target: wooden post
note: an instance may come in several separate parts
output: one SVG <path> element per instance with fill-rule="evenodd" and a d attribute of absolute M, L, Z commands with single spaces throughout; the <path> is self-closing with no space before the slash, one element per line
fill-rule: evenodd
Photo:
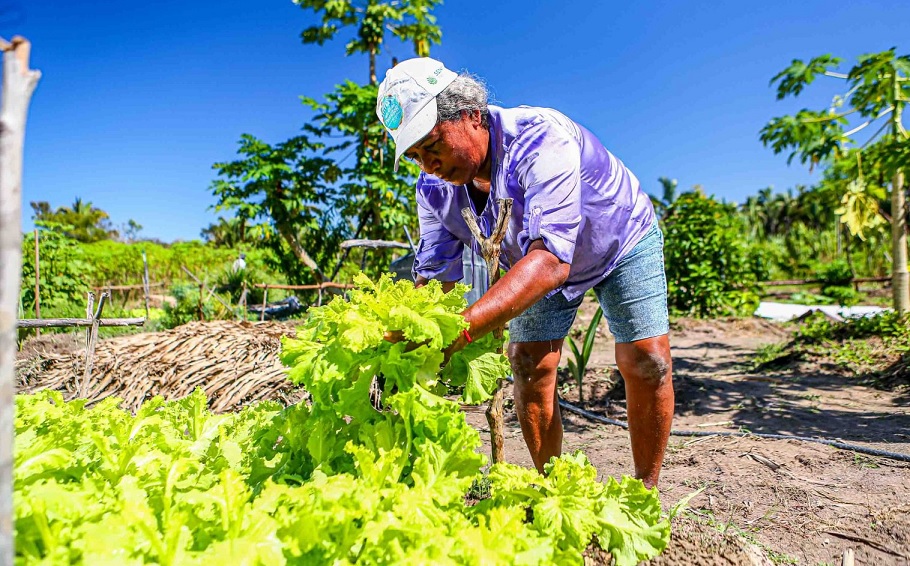
<path fill-rule="evenodd" d="M 501 252 L 501 245 L 506 233 L 513 203 L 513 198 L 497 199 L 499 207 L 497 215 L 496 224 L 488 238 L 484 236 L 470 207 L 463 208 L 461 212 L 473 236 L 480 245 L 481 254 L 487 264 L 490 288 L 500 279 L 499 257 Z M 486 416 L 490 428 L 491 440 L 491 454 L 493 463 L 505 462 L 504 453 L 503 380 L 499 380 L 493 396 L 488 405 Z M 497 339 L 502 339 L 504 330 L 501 326 L 492 332 Z M 502 353 L 501 346 L 496 352 Z"/>
<path fill-rule="evenodd" d="M 88 292 L 87 297 L 86 318 L 90 321 L 92 321 L 94 312 L 95 300 L 95 294 L 92 292 Z M 85 339 L 85 347 L 86 355 L 85 359 L 86 367 L 88 367 L 90 355 L 91 335 L 91 324 L 86 328 Z"/>
<path fill-rule="evenodd" d="M 34 231 L 34 244 L 35 266 L 35 284 L 34 288 L 35 304 L 35 315 L 36 319 L 41 319 L 40 308 L 40 263 L 39 240 L 39 232 L 36 228 Z M 40 329 L 36 329 L 36 336 L 40 336 Z"/>
<path fill-rule="evenodd" d="M 109 297 L 109 293 L 102 293 L 98 302 L 97 309 L 93 315 L 89 314 L 93 324 L 87 329 L 88 337 L 88 342 L 86 352 L 86 357 L 85 368 L 80 394 L 83 399 L 88 397 L 91 374 L 93 367 L 93 360 L 95 347 L 97 340 L 100 321 L 105 302 Z"/>
<path fill-rule="evenodd" d="M 9 43 L 0 39 L 0 48 L 3 52 L 2 106 L 0 106 L 0 564 L 14 564 L 13 501 L 14 421 L 16 380 L 14 366 L 17 346 L 16 315 L 20 292 L 22 256 L 21 207 L 23 147 L 29 102 L 41 76 L 39 71 L 29 69 L 30 43 L 18 35 Z"/>
<path fill-rule="evenodd" d="M 199 321 L 204 321 L 204 303 L 203 305 L 205 288 L 202 282 L 199 282 L 199 297 L 197 311 L 197 317 Z"/>
<path fill-rule="evenodd" d="M 263 298 L 262 307 L 260 315 L 260 321 L 264 321 L 264 315 L 267 302 L 267 295 L 269 287 L 267 283 L 264 288 L 263 294 Z"/>
<path fill-rule="evenodd" d="M 147 321 L 150 317 L 150 310 L 149 305 L 150 287 L 149 280 L 148 263 L 146 253 L 143 249 L 142 255 L 144 271 L 143 280 L 144 296 L 146 316 Z"/>
<path fill-rule="evenodd" d="M 204 282 L 202 281 L 184 266 L 181 266 L 182 270 L 193 279 L 196 283 L 200 285 L 201 290 L 200 295 L 207 288 Z M 226 303 L 216 294 L 212 292 L 211 296 L 218 300 L 229 312 L 233 311 L 232 307 Z"/>

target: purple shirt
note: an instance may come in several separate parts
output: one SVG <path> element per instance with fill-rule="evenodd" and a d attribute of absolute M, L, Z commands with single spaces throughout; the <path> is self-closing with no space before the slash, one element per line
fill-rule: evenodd
<path fill-rule="evenodd" d="M 587 130 L 553 109 L 531 107 L 503 108 L 489 106 L 492 160 L 491 191 L 484 211 L 475 211 L 466 185 L 454 185 L 429 174 L 421 174 L 416 185 L 421 238 L 416 255 L 415 272 L 422 277 L 454 282 L 463 278 L 462 253 L 465 244 L 479 250 L 460 212 L 465 206 L 474 210 L 483 234 L 490 235 L 498 210 L 497 199 L 512 197 L 512 213 L 499 262 L 506 271 L 526 254 L 532 241 L 540 239 L 553 254 L 571 266 L 567 281 L 552 293 L 561 291 L 568 300 L 574 299 L 603 280 L 653 225 L 655 217 L 650 198 L 641 189 L 638 179 Z"/>

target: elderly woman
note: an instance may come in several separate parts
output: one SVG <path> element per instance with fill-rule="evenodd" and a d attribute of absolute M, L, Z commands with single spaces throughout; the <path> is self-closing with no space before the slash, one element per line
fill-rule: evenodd
<path fill-rule="evenodd" d="M 418 286 L 434 278 L 450 289 L 462 276 L 462 247 L 475 245 L 460 210 L 470 206 L 487 236 L 496 221 L 499 197 L 514 199 L 500 261 L 506 274 L 463 314 L 470 325 L 468 333 L 449 348 L 453 351 L 510 320 L 508 356 L 513 370 L 515 406 L 525 441 L 538 471 L 552 457 L 561 453 L 563 431 L 557 397 L 557 371 L 562 347 L 586 291 L 594 289 L 616 341 L 616 361 L 625 384 L 635 475 L 651 487 L 657 484 L 674 410 L 662 236 L 649 198 L 641 189 L 638 179 L 585 128 L 553 109 L 529 107 L 503 108 L 489 105 L 485 86 L 468 74 L 455 74 L 431 58 L 407 59 L 388 72 L 378 91 L 377 113 L 396 144 L 395 168 L 402 155 L 422 167 L 416 190 L 421 235 L 415 266 Z"/>

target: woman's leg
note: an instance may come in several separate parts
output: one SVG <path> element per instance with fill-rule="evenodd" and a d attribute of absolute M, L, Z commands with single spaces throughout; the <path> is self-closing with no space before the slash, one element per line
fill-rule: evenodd
<path fill-rule="evenodd" d="M 616 343 L 616 361 L 625 384 L 629 430 L 635 471 L 635 476 L 643 481 L 648 488 L 657 484 L 674 413 L 674 393 L 672 381 L 672 365 L 668 335 L 661 336 L 625 343 Z"/>
<path fill-rule="evenodd" d="M 544 465 L 552 457 L 561 455 L 563 431 L 557 396 L 557 371 L 563 339 L 545 341 L 510 343 L 508 353 L 514 376 L 514 396 L 515 408 L 524 438 L 536 468 L 542 473 Z"/>

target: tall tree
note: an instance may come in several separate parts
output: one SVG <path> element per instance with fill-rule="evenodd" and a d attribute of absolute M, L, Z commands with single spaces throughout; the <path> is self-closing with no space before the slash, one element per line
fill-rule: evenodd
<path fill-rule="evenodd" d="M 893 48 L 887 51 L 860 56 L 856 64 L 845 74 L 834 71 L 842 60 L 826 54 L 807 61 L 794 60 L 790 66 L 772 78 L 772 84 L 777 82 L 777 99 L 798 95 L 819 76 L 829 76 L 845 81 L 848 89 L 844 95 L 836 96 L 829 108 L 817 111 L 804 109 L 795 114 L 772 119 L 761 131 L 761 140 L 777 153 L 789 151 L 788 164 L 795 156 L 812 167 L 821 164 L 830 165 L 840 160 L 856 160 L 858 155 L 861 163 L 879 168 L 891 182 L 892 240 L 892 284 L 894 309 L 902 313 L 910 310 L 910 276 L 907 270 L 907 215 L 903 188 L 906 171 L 910 168 L 910 136 L 902 123 L 903 110 L 910 99 L 910 55 L 897 56 Z M 851 180 L 854 198 L 857 191 L 875 193 L 876 189 L 862 174 L 862 167 L 858 167 L 856 176 Z M 878 128 L 859 145 L 855 140 L 855 135 L 874 123 Z M 852 204 L 859 206 L 870 206 L 874 198 L 853 199 Z M 850 115 L 856 115 L 862 121 L 847 131 Z M 857 210 L 844 202 L 843 213 Z M 864 214 L 853 217 L 875 219 L 874 215 Z M 844 199 L 850 199 L 851 195 L 845 192 Z"/>
<path fill-rule="evenodd" d="M 241 159 L 213 165 L 221 177 L 211 186 L 218 201 L 215 210 L 232 210 L 241 221 L 255 223 L 267 246 L 272 248 L 281 260 L 286 275 L 292 282 L 308 282 L 308 276 L 298 266 L 304 265 L 318 283 L 327 280 L 325 272 L 331 263 L 340 241 L 340 232 L 336 227 L 339 223 L 333 211 L 338 196 L 332 185 L 338 181 L 340 170 L 332 160 L 312 155 L 324 147 L 321 143 L 311 141 L 310 137 L 302 135 L 273 146 L 245 133 L 240 142 Z"/>
<path fill-rule="evenodd" d="M 77 197 L 71 206 L 62 206 L 53 211 L 47 201 L 33 202 L 29 203 L 33 210 L 33 219 L 38 222 L 81 242 L 89 243 L 118 237 L 118 231 L 113 228 L 108 213 L 88 202 Z"/>
<path fill-rule="evenodd" d="M 241 160 L 214 165 L 222 178 L 212 184 L 219 210 L 233 210 L 238 217 L 274 229 L 300 262 L 307 266 L 318 280 L 335 278 L 343 263 L 334 256 L 340 242 L 346 238 L 401 239 L 406 228 L 415 226 L 413 181 L 419 169 L 404 162 L 396 175 L 387 156 L 394 155 L 392 146 L 374 113 L 377 90 L 377 60 L 389 34 L 404 42 L 412 42 L 417 55 L 428 56 L 430 44 L 439 42 L 442 34 L 431 13 L 440 0 L 351 1 L 299 0 L 297 4 L 318 16 L 320 23 L 303 31 L 303 43 L 323 44 L 335 38 L 344 28 L 353 27 L 357 30 L 346 46 L 346 55 L 367 54 L 370 81 L 364 85 L 348 80 L 341 83 L 321 101 L 305 96 L 302 101 L 317 111 L 313 121 L 303 127 L 304 134 L 274 147 L 246 134 L 241 142 Z M 375 252 L 374 260 L 385 260 L 388 252 Z M 302 274 L 286 273 L 290 278 L 299 280 Z M 294 264 L 283 259 L 282 265 Z"/>
<path fill-rule="evenodd" d="M 362 1 L 346 0 L 294 0 L 301 8 L 314 12 L 321 20 L 320 25 L 312 26 L 303 31 L 301 35 L 303 42 L 321 45 L 334 38 L 342 28 L 356 27 L 356 35 L 346 43 L 346 55 L 360 53 L 367 54 L 369 63 L 369 84 L 377 85 L 376 63 L 388 31 L 400 40 L 413 42 L 414 52 L 421 57 L 428 56 L 431 43 L 439 44 L 441 40 L 441 30 L 431 12 L 442 0 L 395 0 L 391 1 L 369 0 Z"/>
<path fill-rule="evenodd" d="M 400 41 L 412 43 L 416 56 L 428 56 L 431 44 L 439 44 L 442 35 L 432 11 L 441 0 L 383 1 L 379 0 L 327 2 L 323 0 L 298 0 L 298 5 L 320 17 L 320 24 L 306 29 L 302 34 L 303 42 L 321 44 L 336 37 L 344 28 L 356 28 L 355 36 L 346 43 L 346 55 L 364 54 L 368 56 L 369 82 L 364 86 L 348 80 L 340 85 L 321 102 L 306 97 L 303 101 L 319 112 L 315 118 L 328 136 L 339 137 L 344 141 L 327 146 L 325 155 L 340 156 L 339 165 L 343 165 L 343 178 L 339 188 L 344 196 L 342 216 L 350 220 L 348 226 L 352 238 L 401 239 L 406 229 L 415 227 L 413 179 L 420 170 L 410 163 L 402 163 L 396 175 L 387 156 L 394 156 L 394 148 L 375 116 L 375 103 L 378 89 L 377 58 L 381 53 L 389 33 Z M 384 259 L 389 252 L 378 252 L 377 257 Z M 333 272 L 333 277 L 341 266 L 340 261 Z"/>

